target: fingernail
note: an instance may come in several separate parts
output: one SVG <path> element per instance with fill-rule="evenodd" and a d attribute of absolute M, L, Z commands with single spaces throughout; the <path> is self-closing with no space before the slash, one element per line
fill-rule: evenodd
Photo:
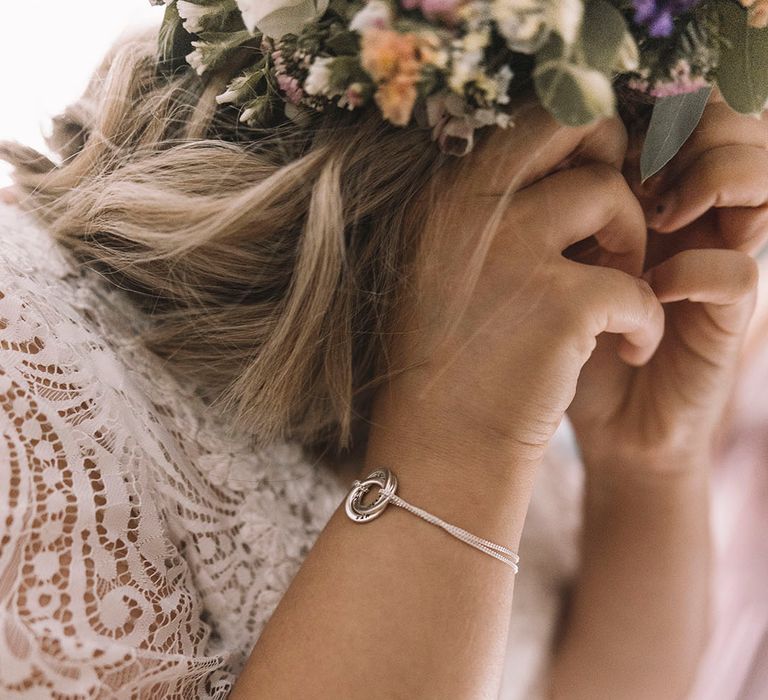
<path fill-rule="evenodd" d="M 647 221 L 651 227 L 660 226 L 670 219 L 676 209 L 677 201 L 677 193 L 672 191 L 659 198 L 653 206 Z"/>

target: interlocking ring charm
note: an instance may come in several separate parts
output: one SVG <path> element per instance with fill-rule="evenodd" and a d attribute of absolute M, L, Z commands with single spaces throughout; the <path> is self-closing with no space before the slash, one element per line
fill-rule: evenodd
<path fill-rule="evenodd" d="M 370 473 L 363 481 L 355 480 L 346 500 L 345 507 L 348 517 L 356 522 L 364 522 L 374 519 L 384 511 L 390 499 L 395 493 L 397 486 L 397 478 L 389 469 L 381 468 Z M 372 486 L 379 486 L 381 490 L 374 501 L 367 506 L 362 503 L 363 498 Z"/>

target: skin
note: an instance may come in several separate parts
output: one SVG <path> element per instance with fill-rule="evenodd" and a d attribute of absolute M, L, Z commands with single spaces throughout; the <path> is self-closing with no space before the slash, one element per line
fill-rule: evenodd
<path fill-rule="evenodd" d="M 393 340 L 392 363 L 409 367 L 377 393 L 361 478 L 378 465 L 391 465 L 399 479 L 401 497 L 471 532 L 513 548 L 518 546 L 535 474 L 547 444 L 573 398 L 579 374 L 603 331 L 620 333 L 631 342 L 633 357 L 651 357 L 663 334 L 663 308 L 648 284 L 624 271 L 566 260 L 561 253 L 576 240 L 595 234 L 624 259 L 642 262 L 647 234 L 641 208 L 619 170 L 625 156 L 626 134 L 619 120 L 609 120 L 581 129 L 562 129 L 536 106 L 518 114 L 516 131 L 494 133 L 470 156 L 460 177 L 437 188 L 440 199 L 423 238 L 443 243 L 417 258 L 413 276 L 419 292 L 399 299 L 399 334 Z M 514 578 L 513 570 L 402 509 L 389 507 L 383 516 L 362 525 L 350 523 L 340 506 L 330 519 L 264 629 L 233 692 L 232 698 L 357 697 L 363 688 L 369 698 L 497 698 L 506 649 Z M 463 316 L 454 315 L 464 291 L 455 285 L 479 235 L 484 213 L 493 212 L 498 196 L 522 161 L 530 164 L 516 181 L 513 196 Z M 553 192 L 568 202 L 573 214 L 553 226 L 548 218 Z M 568 158 L 572 169 L 557 169 Z M 446 334 L 445 321 L 456 322 Z"/>
<path fill-rule="evenodd" d="M 649 362 L 635 369 L 622 363 L 615 354 L 624 341 L 614 336 L 604 335 L 582 373 L 570 414 L 585 462 L 587 485 L 582 567 L 555 661 L 551 696 L 570 698 L 681 698 L 691 681 L 708 632 L 711 558 L 707 509 L 712 450 L 733 384 L 755 302 L 757 266 L 752 258 L 768 240 L 768 113 L 759 120 L 734 113 L 715 90 L 697 130 L 675 159 L 645 186 L 640 185 L 637 167 L 641 143 L 631 143 L 624 171 L 647 216 L 649 245 L 643 271 L 665 309 L 666 329 L 658 349 Z M 593 675 L 599 669 L 599 689 Z"/>
<path fill-rule="evenodd" d="M 363 475 L 384 462 L 397 469 L 403 497 L 482 536 L 517 547 L 535 471 L 548 441 L 567 408 L 588 469 L 582 568 L 556 656 L 551 695 L 560 698 L 678 698 L 688 686 L 705 638 L 709 556 L 707 498 L 710 443 L 728 396 L 755 299 L 756 267 L 751 257 L 766 239 L 766 124 L 725 111 L 716 93 L 695 136 L 664 172 L 643 188 L 633 178 L 637 144 L 627 144 L 625 131 L 612 119 L 588 129 L 561 131 L 535 110 L 518 123 L 519 140 L 495 136 L 475 154 L 461 190 L 447 188 L 445 202 L 477 213 L 478 202 L 492 204 L 506 185 L 505 173 L 518 172 L 509 214 L 463 322 L 448 340 L 430 330 L 451 315 L 451 295 L 442 282 L 446 270 L 460 271 L 463 251 L 477 233 L 472 217 L 438 222 L 446 254 L 418 271 L 423 304 L 402 309 L 404 335 L 395 355 L 413 367 L 378 395 Z M 257 644 L 232 697 L 334 697 L 366 687 L 367 697 L 495 697 L 502 666 L 514 577 L 497 562 L 393 506 L 384 518 L 354 528 L 338 510 L 316 543 Z M 567 244 L 594 234 L 605 248 L 598 266 L 561 257 Z M 557 221 L 552 202 L 569 202 L 569 216 Z M 664 221 L 655 214 L 661 203 L 668 212 Z M 533 271 L 527 286 L 512 285 Z M 642 274 L 651 290 L 632 280 Z M 674 188 L 680 205 L 670 210 Z"/>

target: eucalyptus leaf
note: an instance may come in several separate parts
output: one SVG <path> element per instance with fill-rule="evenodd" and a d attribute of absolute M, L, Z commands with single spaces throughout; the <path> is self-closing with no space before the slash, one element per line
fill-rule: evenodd
<path fill-rule="evenodd" d="M 571 126 L 580 126 L 591 122 L 599 117 L 612 115 L 615 110 L 615 94 L 610 79 L 599 71 L 588 66 L 574 63 L 570 48 L 556 34 L 552 35 L 536 56 L 536 65 L 532 76 L 536 93 L 544 106 L 559 122 Z"/>
<path fill-rule="evenodd" d="M 243 20 L 247 28 L 253 33 L 257 30 L 267 36 L 277 40 L 288 34 L 298 35 L 306 24 L 323 15 L 328 8 L 329 0 L 236 0 L 242 12 Z"/>
<path fill-rule="evenodd" d="M 717 71 L 717 84 L 724 98 L 733 109 L 742 113 L 760 113 L 768 100 L 768 28 L 749 27 L 747 10 L 731 0 L 718 0 L 718 10 L 720 17 L 720 28 L 722 35 L 730 45 L 722 48 L 720 61 Z"/>
<path fill-rule="evenodd" d="M 684 144 L 699 123 L 713 87 L 707 86 L 695 92 L 661 98 L 655 102 L 640 161 L 642 183 L 656 173 L 669 162 Z"/>
<path fill-rule="evenodd" d="M 592 28 L 599 27 L 599 31 L 588 31 L 582 32 L 581 43 L 584 53 L 584 58 L 589 65 L 607 74 L 616 69 L 621 62 L 620 57 L 628 31 L 627 23 L 620 11 L 606 0 L 591 0 L 585 4 L 585 12 L 582 26 Z"/>

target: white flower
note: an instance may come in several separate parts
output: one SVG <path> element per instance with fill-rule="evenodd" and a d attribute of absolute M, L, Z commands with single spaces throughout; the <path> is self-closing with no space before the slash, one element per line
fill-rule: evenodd
<path fill-rule="evenodd" d="M 362 9 L 355 14 L 350 23 L 349 28 L 360 33 L 367 29 L 372 28 L 386 29 L 390 26 L 392 19 L 391 6 L 384 0 L 370 0 Z"/>
<path fill-rule="evenodd" d="M 236 0 L 246 26 L 251 33 L 258 31 L 273 39 L 279 39 L 284 35 L 290 33 L 298 34 L 306 23 L 311 22 L 323 14 L 327 9 L 330 0 Z"/>
<path fill-rule="evenodd" d="M 330 57 L 318 57 L 311 64 L 303 86 L 304 91 L 309 95 L 329 94 L 330 86 L 330 65 L 334 59 Z"/>
<path fill-rule="evenodd" d="M 548 3 L 548 23 L 551 29 L 555 30 L 563 39 L 569 45 L 574 43 L 578 35 L 584 12 L 583 0 L 554 0 Z"/>
<path fill-rule="evenodd" d="M 204 62 L 203 55 L 199 47 L 196 47 L 194 51 L 186 56 L 186 61 L 200 76 L 206 71 L 206 66 Z M 199 42 L 192 42 L 192 46 L 196 46 Z"/>
<path fill-rule="evenodd" d="M 472 52 L 483 49 L 489 44 L 489 33 L 486 29 L 485 31 L 471 31 L 464 35 L 462 42 L 462 46 L 465 51 Z"/>
<path fill-rule="evenodd" d="M 584 9 L 582 0 L 492 0 L 491 14 L 508 45 L 513 50 L 530 54 L 535 52 L 544 44 L 551 31 L 556 31 L 568 45 L 576 40 L 581 23 Z"/>
<path fill-rule="evenodd" d="M 454 59 L 451 73 L 448 80 L 451 89 L 458 93 L 462 93 L 466 83 L 479 80 L 482 73 L 482 69 L 481 65 L 484 58 L 484 52 L 480 48 L 479 50 L 458 52 L 454 55 Z"/>
<path fill-rule="evenodd" d="M 240 116 L 239 121 L 243 123 L 248 123 L 251 119 L 255 117 L 259 109 L 255 107 L 251 107 L 243 110 Z"/>
<path fill-rule="evenodd" d="M 513 76 L 513 72 L 509 66 L 505 64 L 495 75 L 494 78 L 496 82 L 496 101 L 501 104 L 505 104 L 509 102 L 510 99 L 508 93 L 510 83 Z"/>
<path fill-rule="evenodd" d="M 222 93 L 215 97 L 217 104 L 233 103 L 239 99 L 240 91 L 236 89 L 231 89 L 231 88 Z"/>
<path fill-rule="evenodd" d="M 616 62 L 616 69 L 622 72 L 636 71 L 639 66 L 639 50 L 636 42 L 633 36 L 629 32 L 625 32 L 623 40 L 619 50 Z"/>
<path fill-rule="evenodd" d="M 226 90 L 215 97 L 217 104 L 234 103 L 240 100 L 242 92 L 248 81 L 247 77 L 239 76 L 233 79 L 228 85 Z"/>
<path fill-rule="evenodd" d="M 206 16 L 217 11 L 217 7 L 205 6 L 197 4 L 188 0 L 177 0 L 176 4 L 179 15 L 183 21 L 183 25 L 185 30 L 190 33 L 197 33 L 203 30 L 201 19 Z"/>
<path fill-rule="evenodd" d="M 583 95 L 592 112 L 599 116 L 612 116 L 615 109 L 615 92 L 611 80 L 600 71 L 584 67 L 573 67 L 572 69 L 581 84 Z"/>

